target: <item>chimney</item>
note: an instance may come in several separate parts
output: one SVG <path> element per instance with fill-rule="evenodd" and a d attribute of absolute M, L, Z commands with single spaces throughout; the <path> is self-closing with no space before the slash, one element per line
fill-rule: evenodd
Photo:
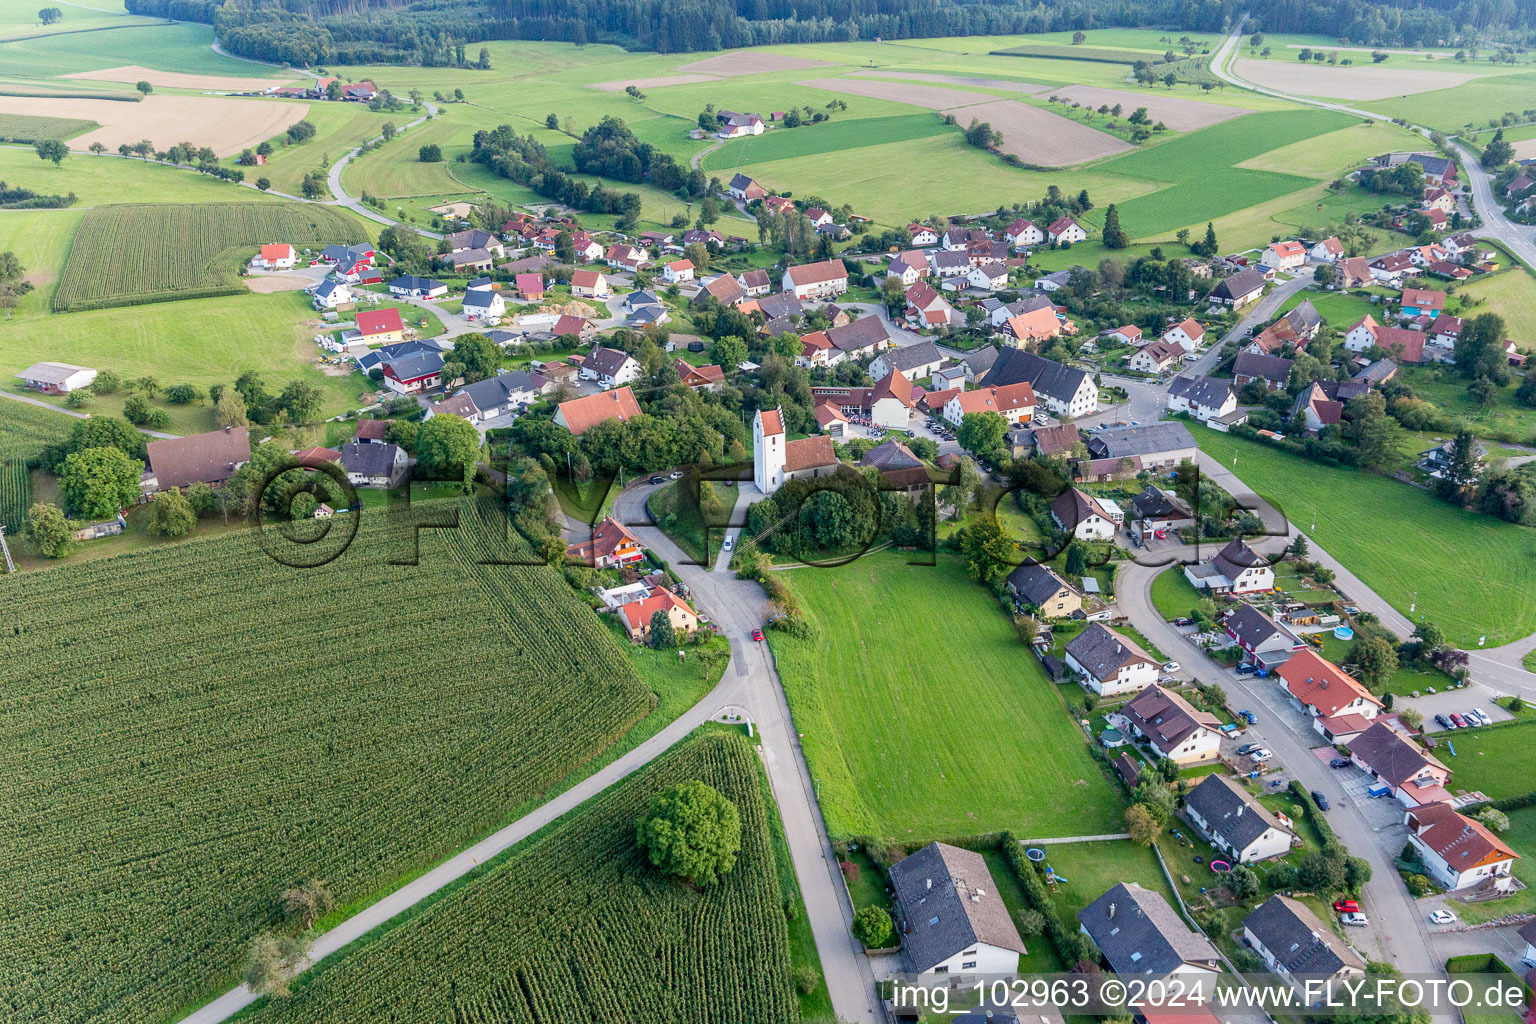
<path fill-rule="evenodd" d="M 1108 908 L 1108 918 L 1113 920 L 1116 912 L 1117 904 L 1111 901 Z"/>
<path fill-rule="evenodd" d="M 932 886 L 932 878 L 927 878 L 925 888 L 927 890 L 931 890 Z"/>

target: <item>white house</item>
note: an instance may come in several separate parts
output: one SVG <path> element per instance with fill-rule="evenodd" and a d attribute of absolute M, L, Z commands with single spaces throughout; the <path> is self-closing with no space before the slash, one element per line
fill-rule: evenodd
<path fill-rule="evenodd" d="M 1234 594 L 1257 592 L 1271 590 L 1274 586 L 1275 575 L 1269 560 L 1256 552 L 1240 538 L 1234 538 L 1212 559 L 1215 565 L 1227 579 Z"/>
<path fill-rule="evenodd" d="M 1251 863 L 1288 854 L 1296 837 L 1294 832 L 1284 827 L 1273 814 L 1237 783 L 1223 775 L 1209 775 L 1186 795 L 1185 811 L 1191 822 L 1209 836 L 1214 846 L 1237 863 Z"/>
<path fill-rule="evenodd" d="M 404 449 L 394 444 L 363 444 L 349 442 L 341 446 L 339 462 L 350 483 L 362 487 L 394 487 L 405 476 L 408 465 L 408 458 Z"/>
<path fill-rule="evenodd" d="M 329 310 L 354 303 L 354 295 L 350 286 L 340 281 L 328 278 L 317 285 L 312 295 L 312 304 L 316 310 Z"/>
<path fill-rule="evenodd" d="M 1509 879 L 1517 854 L 1481 822 L 1461 814 L 1447 801 L 1436 801 L 1407 809 L 1404 820 L 1409 829 L 1409 842 L 1419 854 L 1431 879 L 1444 888 L 1454 891 L 1465 889 L 1491 880 L 1497 888 L 1500 879 Z"/>
<path fill-rule="evenodd" d="M 940 239 L 938 233 L 928 226 L 914 223 L 908 225 L 908 229 L 911 234 L 912 244 L 919 247 L 925 247 L 937 245 Z"/>
<path fill-rule="evenodd" d="M 1192 318 L 1188 318 L 1164 331 L 1162 336 L 1163 340 L 1180 345 L 1187 354 L 1196 351 L 1205 338 L 1205 330 L 1199 323 Z"/>
<path fill-rule="evenodd" d="M 66 394 L 86 387 L 93 383 L 98 374 L 97 370 L 60 362 L 38 362 L 16 374 L 26 388 L 51 394 Z"/>
<path fill-rule="evenodd" d="M 1139 691 L 1154 684 L 1158 676 L 1159 662 L 1129 639 L 1099 623 L 1092 623 L 1064 647 L 1065 662 L 1069 670 L 1082 676 L 1084 687 L 1104 697 Z"/>
<path fill-rule="evenodd" d="M 1051 516 L 1058 528 L 1069 533 L 1076 539 L 1091 540 L 1107 540 L 1113 538 L 1115 531 L 1113 519 L 1096 498 L 1076 488 L 1069 488 L 1050 503 Z"/>
<path fill-rule="evenodd" d="M 1237 401 L 1231 381 L 1207 376 L 1182 375 L 1171 381 L 1166 404 L 1168 411 L 1175 413 L 1186 413 L 1202 422 L 1228 414 L 1236 409 Z"/>
<path fill-rule="evenodd" d="M 1277 669 L 1282 686 L 1296 704 L 1314 718 L 1328 719 L 1343 715 L 1357 715 L 1366 720 L 1375 718 L 1383 704 L 1363 684 L 1307 647 L 1296 652 Z"/>
<path fill-rule="evenodd" d="M 1345 334 L 1344 343 L 1346 348 L 1354 352 L 1363 352 L 1376 345 L 1378 333 L 1382 328 L 1372 316 L 1368 315 L 1349 327 Z"/>
<path fill-rule="evenodd" d="M 899 253 L 887 267 L 887 277 L 893 277 L 899 280 L 905 289 L 911 286 L 928 274 L 929 267 L 926 255 L 918 252 Z"/>
<path fill-rule="evenodd" d="M 1062 217 L 1051 224 L 1046 231 L 1046 235 L 1051 242 L 1056 244 L 1081 242 L 1086 239 L 1087 233 L 1075 220 L 1069 217 Z"/>
<path fill-rule="evenodd" d="M 1044 243 L 1046 239 L 1045 232 L 1032 221 L 1020 218 L 1009 225 L 1004 232 L 1005 237 L 1009 244 L 1017 249 Z"/>
<path fill-rule="evenodd" d="M 986 387 L 969 391 L 960 391 L 949 398 L 942 407 L 943 418 L 958 428 L 962 424 L 965 415 L 973 413 L 994 412 L 1002 415 L 1010 427 L 1019 426 L 1029 423 L 1033 417 L 1036 401 L 1032 387 L 1027 382 L 998 388 Z"/>
<path fill-rule="evenodd" d="M 1306 905 L 1297 900 L 1276 894 L 1244 918 L 1243 934 L 1249 946 L 1259 955 L 1267 970 L 1282 976 L 1304 976 L 1309 979 L 1324 977 L 1332 981 L 1365 974 L 1366 962 Z"/>
<path fill-rule="evenodd" d="M 718 114 L 720 126 L 717 136 L 724 139 L 761 135 L 765 129 L 763 120 L 759 115 L 722 110 Z"/>
<path fill-rule="evenodd" d="M 839 258 L 820 262 L 789 267 L 784 273 L 781 286 L 784 291 L 792 292 L 800 300 L 813 299 L 830 300 L 842 294 L 848 289 L 848 273 L 846 267 Z"/>
<path fill-rule="evenodd" d="M 1214 715 L 1197 710 L 1180 695 L 1159 685 L 1147 685 L 1132 700 L 1120 708 L 1117 714 L 1133 734 L 1144 739 L 1157 755 L 1183 765 L 1213 760 L 1217 757 L 1220 743 L 1219 722 Z M 1152 667 L 1154 676 L 1158 668 L 1154 662 Z"/>
<path fill-rule="evenodd" d="M 1521 927 L 1517 933 L 1520 938 L 1525 941 L 1526 945 L 1522 963 L 1528 965 L 1536 966 L 1536 918 Z"/>
<path fill-rule="evenodd" d="M 868 372 L 872 379 L 880 380 L 893 371 L 899 371 L 909 380 L 919 380 L 931 376 L 943 363 L 944 359 L 932 341 L 923 341 L 913 345 L 889 349 L 880 353 L 869 365 Z"/>
<path fill-rule="evenodd" d="M 493 322 L 498 320 L 505 314 L 505 302 L 500 292 L 490 288 L 467 290 L 462 301 L 462 311 L 468 321 L 488 321 Z"/>
<path fill-rule="evenodd" d="M 1172 366 L 1176 366 L 1182 361 L 1185 351 L 1179 344 L 1159 339 L 1136 350 L 1127 361 L 1127 367 L 1131 370 L 1146 373 L 1160 373 Z"/>
<path fill-rule="evenodd" d="M 596 380 L 611 386 L 619 386 L 631 383 L 639 379 L 643 371 L 640 363 L 627 353 L 620 350 L 596 345 L 581 364 L 579 374 L 583 379 Z"/>
<path fill-rule="evenodd" d="M 689 259 L 680 259 L 666 264 L 663 269 L 664 279 L 670 284 L 676 284 L 684 282 L 693 281 L 695 277 L 695 266 Z"/>
<path fill-rule="evenodd" d="M 1334 235 L 1316 242 L 1309 251 L 1310 258 L 1321 263 L 1334 263 L 1345 257 L 1345 250 L 1339 239 Z"/>
<path fill-rule="evenodd" d="M 935 841 L 892 866 L 888 875 L 900 911 L 902 956 L 906 970 L 916 975 L 943 975 L 957 980 L 968 975 L 1004 976 L 1017 974 L 1019 957 L 1028 952 L 981 854 Z"/>
<path fill-rule="evenodd" d="M 1306 262 L 1307 250 L 1300 242 L 1293 240 L 1272 243 L 1261 253 L 1259 261 L 1261 265 L 1279 271 L 1293 271 L 1302 267 Z"/>
<path fill-rule="evenodd" d="M 1008 281 L 1008 270 L 1006 264 L 1000 263 L 991 263 L 972 267 L 966 276 L 966 280 L 972 287 L 982 290 L 1000 290 L 1007 287 Z"/>
<path fill-rule="evenodd" d="M 254 268 L 269 270 L 284 270 L 293 268 L 296 262 L 296 255 L 293 245 L 286 243 L 278 244 L 263 244 L 258 255 L 250 262 Z"/>

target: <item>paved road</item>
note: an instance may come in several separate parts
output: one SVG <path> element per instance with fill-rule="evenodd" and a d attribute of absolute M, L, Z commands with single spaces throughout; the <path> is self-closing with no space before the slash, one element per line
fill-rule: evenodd
<path fill-rule="evenodd" d="M 1302 274 L 1279 283 L 1252 305 L 1233 327 L 1217 343 L 1212 345 L 1186 372 L 1209 374 L 1220 363 L 1222 350 L 1227 342 L 1235 339 L 1248 337 L 1252 328 L 1274 318 L 1285 301 L 1311 284 L 1310 267 L 1306 267 Z"/>
<path fill-rule="evenodd" d="M 373 221 L 393 226 L 407 227 L 428 238 L 441 239 L 443 234 L 392 219 L 351 197 L 342 187 L 341 176 L 344 168 L 358 153 L 360 146 L 347 152 L 332 165 L 328 174 L 328 186 L 334 198 L 327 204 L 341 206 Z M 402 126 L 401 131 L 417 126 L 436 114 L 438 109 L 435 104 L 423 101 L 428 113 Z M 383 137 L 375 135 L 368 143 Z"/>
<path fill-rule="evenodd" d="M 79 419 L 89 418 L 90 414 L 64 408 L 33 397 L 0 391 L 0 398 L 7 399 L 34 406 Z M 141 432 L 155 438 L 164 439 L 171 439 L 181 436 L 169 433 L 141 428 Z"/>

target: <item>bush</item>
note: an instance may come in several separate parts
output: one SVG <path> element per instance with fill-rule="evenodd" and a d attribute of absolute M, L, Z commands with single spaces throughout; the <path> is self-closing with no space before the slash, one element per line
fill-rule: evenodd
<path fill-rule="evenodd" d="M 809 964 L 802 964 L 794 969 L 793 975 L 796 986 L 802 994 L 809 995 L 815 991 L 821 982 L 821 977 L 817 969 Z"/>
<path fill-rule="evenodd" d="M 896 941 L 894 926 L 889 914 L 881 907 L 871 905 L 861 908 L 855 913 L 852 931 L 855 937 L 868 949 L 883 949 L 894 945 Z"/>

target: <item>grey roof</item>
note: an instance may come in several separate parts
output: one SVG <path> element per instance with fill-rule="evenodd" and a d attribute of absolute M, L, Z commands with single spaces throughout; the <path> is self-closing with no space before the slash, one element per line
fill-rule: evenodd
<path fill-rule="evenodd" d="M 47 361 L 34 364 L 14 376 L 25 380 L 54 385 L 61 384 L 74 374 L 82 371 L 91 372 L 89 368 L 55 361 Z"/>
<path fill-rule="evenodd" d="M 498 374 L 494 377 L 467 385 L 459 390 L 458 395 L 468 395 L 477 409 L 482 412 L 510 404 L 515 394 L 525 391 L 539 391 L 541 384 L 534 382 L 536 376 L 525 370 Z M 543 378 L 537 378 L 541 383 Z"/>
<path fill-rule="evenodd" d="M 371 477 L 390 477 L 396 472 L 396 461 L 402 451 L 397 445 L 389 444 L 348 442 L 340 448 L 340 463 L 348 473 Z"/>
<path fill-rule="evenodd" d="M 748 289 L 769 287 L 771 283 L 766 269 L 755 269 L 744 272 L 740 277 L 742 284 Z"/>
<path fill-rule="evenodd" d="M 888 470 L 920 468 L 925 464 L 909 450 L 906 446 L 895 440 L 887 440 L 866 452 L 860 461 L 860 466 L 872 466 Z"/>
<path fill-rule="evenodd" d="M 1132 504 L 1140 518 L 1182 518 L 1193 519 L 1193 512 L 1189 505 L 1179 496 L 1150 485 L 1132 499 Z"/>
<path fill-rule="evenodd" d="M 1244 569 L 1269 564 L 1269 560 L 1255 551 L 1240 538 L 1233 538 L 1212 560 L 1230 580 L 1236 580 Z"/>
<path fill-rule="evenodd" d="M 979 941 L 1023 954 L 1027 951 L 980 853 L 934 842 L 891 867 L 889 876 L 904 918 L 903 954 L 914 971 L 921 973 Z"/>
<path fill-rule="evenodd" d="M 1415 776 L 1428 764 L 1433 763 L 1423 750 L 1379 719 L 1370 728 L 1350 742 L 1349 747 L 1356 758 L 1375 772 L 1381 780 L 1396 788 Z"/>
<path fill-rule="evenodd" d="M 780 292 L 758 297 L 756 301 L 767 319 L 773 320 L 800 315 L 802 311 L 802 304 L 793 292 Z"/>
<path fill-rule="evenodd" d="M 925 340 L 916 344 L 897 348 L 881 355 L 881 360 L 887 367 L 905 372 L 917 367 L 941 361 L 942 357 L 932 341 Z"/>
<path fill-rule="evenodd" d="M 1264 284 L 1264 274 L 1252 268 L 1246 268 L 1219 282 L 1212 292 L 1213 297 L 1232 300 L 1262 288 Z"/>
<path fill-rule="evenodd" d="M 466 285 L 466 289 L 479 289 L 492 288 L 494 284 L 491 278 L 483 276 L 469 280 Z"/>
<path fill-rule="evenodd" d="M 403 275 L 390 282 L 390 288 L 398 287 L 403 290 L 417 290 L 428 291 L 441 287 L 445 287 L 444 283 L 435 279 L 411 275 Z"/>
<path fill-rule="evenodd" d="M 1360 381 L 1366 381 L 1373 384 L 1381 384 L 1390 378 L 1397 369 L 1397 364 L 1389 358 L 1383 358 L 1372 363 L 1354 375 L 1353 380 Z"/>
<path fill-rule="evenodd" d="M 636 308 L 626 316 L 629 323 L 639 325 L 643 325 L 653 322 L 659 322 L 668 316 L 663 306 L 644 305 Z"/>
<path fill-rule="evenodd" d="M 1180 422 L 1159 422 L 1137 427 L 1103 431 L 1091 436 L 1086 443 L 1093 458 L 1120 458 L 1158 454 L 1195 447 L 1195 443 L 1187 428 Z"/>
<path fill-rule="evenodd" d="M 733 177 L 729 183 L 729 187 L 744 190 L 755 183 L 753 179 L 738 171 Z"/>
<path fill-rule="evenodd" d="M 1239 639 L 1251 649 L 1256 649 L 1276 636 L 1287 637 L 1273 619 L 1253 606 L 1246 604 L 1240 604 L 1223 621 L 1223 625 L 1229 628 Z M 1217 568 L 1222 568 L 1218 561 Z M 1227 575 L 1229 580 L 1234 577 Z"/>
<path fill-rule="evenodd" d="M 344 282 L 329 278 L 319 284 L 313 293 L 319 297 L 325 298 L 340 290 L 349 288 L 349 285 Z"/>
<path fill-rule="evenodd" d="M 331 244 L 324 247 L 321 254 L 322 258 L 330 261 L 353 260 L 365 257 L 372 251 L 372 247 L 366 244 L 359 243 L 350 245 Z"/>
<path fill-rule="evenodd" d="M 1041 275 L 1039 279 L 1049 281 L 1060 286 L 1064 286 L 1070 282 L 1072 273 L 1071 268 Z"/>
<path fill-rule="evenodd" d="M 582 365 L 584 369 L 589 370 L 603 377 L 614 377 L 632 357 L 621 350 L 600 346 L 596 346 L 589 354 Z"/>
<path fill-rule="evenodd" d="M 1189 928 L 1162 895 L 1135 884 L 1122 882 L 1111 888 L 1077 914 L 1077 918 L 1103 954 L 1116 974 L 1166 974 L 1189 962 L 1219 967 L 1219 956 L 1209 940 Z"/>
<path fill-rule="evenodd" d="M 1300 333 L 1317 329 L 1322 324 L 1322 317 L 1308 298 L 1304 299 L 1301 303 L 1285 315 L 1284 319 L 1290 323 Z"/>
<path fill-rule="evenodd" d="M 1197 710 L 1189 701 L 1176 692 L 1158 685 L 1150 685 L 1141 690 L 1135 697 L 1121 708 L 1121 714 L 1141 732 L 1158 752 L 1166 756 L 1201 729 L 1216 730 L 1221 723 L 1213 714 Z"/>
<path fill-rule="evenodd" d="M 1171 382 L 1169 391 L 1171 395 L 1182 397 L 1194 404 L 1218 409 L 1231 393 L 1231 381 L 1205 376 L 1191 376 L 1181 375 Z"/>
<path fill-rule="evenodd" d="M 970 265 L 969 253 L 963 250 L 955 250 L 951 251 L 940 251 L 933 253 L 933 263 L 935 269 L 960 268 L 969 269 Z"/>
<path fill-rule="evenodd" d="M 1054 597 L 1063 589 L 1073 589 L 1047 566 L 1037 564 L 1017 566 L 1007 577 L 1007 583 L 1018 597 L 1031 604 L 1041 606 Z"/>
<path fill-rule="evenodd" d="M 443 255 L 438 258 L 443 262 L 455 266 L 472 263 L 491 261 L 493 258 L 490 252 L 482 248 L 472 248 Z"/>
<path fill-rule="evenodd" d="M 1275 894 L 1244 918 L 1244 925 L 1274 956 L 1281 967 L 1293 974 L 1333 975 L 1346 966 L 1363 972 L 1366 966 L 1362 958 L 1352 950 L 1309 908 L 1296 900 Z"/>
<path fill-rule="evenodd" d="M 825 332 L 828 338 L 836 348 L 845 351 L 855 351 L 871 347 L 890 340 L 890 335 L 880 318 L 872 314 L 839 327 L 830 328 Z"/>
<path fill-rule="evenodd" d="M 1047 295 L 1043 293 L 1035 293 L 1023 297 L 1007 305 L 1006 309 L 1011 317 L 1025 314 L 1039 309 L 1055 306 L 1055 302 Z"/>
<path fill-rule="evenodd" d="M 1064 651 L 1099 680 L 1114 676 L 1125 665 L 1139 660 L 1156 664 L 1155 659 L 1133 642 L 1098 623 L 1093 623 L 1066 645 Z"/>
<path fill-rule="evenodd" d="M 392 370 L 395 378 L 402 381 L 407 381 L 430 375 L 441 371 L 444 365 L 444 360 L 441 354 L 435 351 L 423 351 L 403 356 L 384 360 L 381 365 Z"/>
<path fill-rule="evenodd" d="M 486 289 L 473 289 L 466 291 L 462 301 L 462 307 L 489 308 L 497 293 L 487 287 Z"/>
<path fill-rule="evenodd" d="M 647 305 L 660 306 L 664 304 L 652 293 L 643 290 L 634 292 L 627 296 L 625 302 L 632 308 Z"/>
<path fill-rule="evenodd" d="M 1049 360 L 1022 349 L 1010 347 L 998 355 L 986 378 L 987 385 L 999 387 L 1022 382 L 1029 382 L 1037 394 L 1045 395 L 1063 403 L 1069 403 L 1088 376 L 1086 371 Z"/>
<path fill-rule="evenodd" d="M 1287 382 L 1293 360 L 1277 356 L 1257 353 L 1244 350 L 1239 352 L 1234 362 L 1233 375 L 1260 378 L 1283 385 Z"/>
<path fill-rule="evenodd" d="M 1000 354 L 999 348 L 992 346 L 988 346 L 966 353 L 960 360 L 961 364 L 967 367 L 972 375 L 979 378 L 990 370 L 995 364 Z"/>
<path fill-rule="evenodd" d="M 1286 828 L 1248 792 L 1223 775 L 1209 775 L 1187 793 L 1186 807 L 1194 811 L 1207 825 L 1212 834 L 1224 840 L 1240 854 L 1271 828 L 1294 835 L 1292 831 Z"/>
<path fill-rule="evenodd" d="M 495 235 L 479 229 L 470 229 L 448 234 L 445 239 L 453 249 L 464 250 L 481 250 L 492 244 L 500 244 L 500 240 Z"/>

